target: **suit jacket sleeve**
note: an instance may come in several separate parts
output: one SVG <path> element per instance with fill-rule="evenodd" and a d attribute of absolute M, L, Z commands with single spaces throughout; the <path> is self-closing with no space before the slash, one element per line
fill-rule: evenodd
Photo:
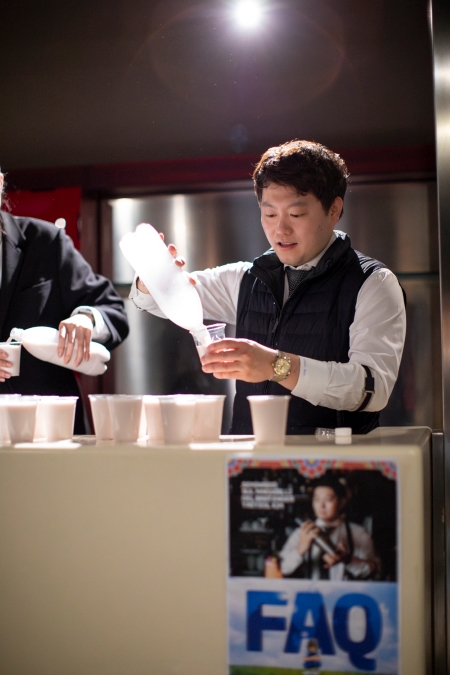
<path fill-rule="evenodd" d="M 63 318 L 67 318 L 75 308 L 81 305 L 88 305 L 96 308 L 101 313 L 110 332 L 110 339 L 105 343 L 105 347 L 110 350 L 118 346 L 128 334 L 129 328 L 123 301 L 115 290 L 111 282 L 103 276 L 95 274 L 90 266 L 82 256 L 75 248 L 72 241 L 61 229 L 58 234 L 59 244 L 58 252 L 59 256 L 58 266 L 59 284 L 63 301 L 65 314 Z"/>

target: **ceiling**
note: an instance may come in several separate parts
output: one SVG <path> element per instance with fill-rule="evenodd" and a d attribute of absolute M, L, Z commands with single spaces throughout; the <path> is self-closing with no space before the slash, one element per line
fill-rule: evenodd
<path fill-rule="evenodd" d="M 236 0 L 197 2 L 174 0 L 77 0 L 6 0 L 2 3 L 1 62 L 2 103 L 0 111 L 0 163 L 4 170 L 256 153 L 295 137 L 314 139 L 336 148 L 429 145 L 434 143 L 432 64 L 426 0 L 259 0 L 264 12 L 260 26 L 252 30 L 239 28 L 234 15 Z"/>

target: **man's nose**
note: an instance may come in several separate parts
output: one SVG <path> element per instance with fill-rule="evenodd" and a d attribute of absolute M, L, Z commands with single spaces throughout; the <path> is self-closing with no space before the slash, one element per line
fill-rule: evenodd
<path fill-rule="evenodd" d="M 292 226 L 289 220 L 289 218 L 282 215 L 279 219 L 277 228 L 280 233 L 292 232 Z"/>

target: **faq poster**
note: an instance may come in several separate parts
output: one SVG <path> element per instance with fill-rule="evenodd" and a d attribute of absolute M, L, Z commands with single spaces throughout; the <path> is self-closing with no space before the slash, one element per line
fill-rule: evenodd
<path fill-rule="evenodd" d="M 349 673 L 370 673 L 388 675 L 399 673 L 398 548 L 398 468 L 395 462 L 373 460 L 361 461 L 315 458 L 271 458 L 266 457 L 227 459 L 228 491 L 228 577 L 227 582 L 229 675 L 321 675 Z"/>

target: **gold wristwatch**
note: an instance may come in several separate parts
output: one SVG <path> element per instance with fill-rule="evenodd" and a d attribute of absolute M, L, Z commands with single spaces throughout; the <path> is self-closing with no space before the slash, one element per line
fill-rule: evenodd
<path fill-rule="evenodd" d="M 287 378 L 291 372 L 292 365 L 290 357 L 284 352 L 278 351 L 275 359 L 272 364 L 274 371 L 274 375 L 270 381 L 273 382 L 280 382 Z"/>

